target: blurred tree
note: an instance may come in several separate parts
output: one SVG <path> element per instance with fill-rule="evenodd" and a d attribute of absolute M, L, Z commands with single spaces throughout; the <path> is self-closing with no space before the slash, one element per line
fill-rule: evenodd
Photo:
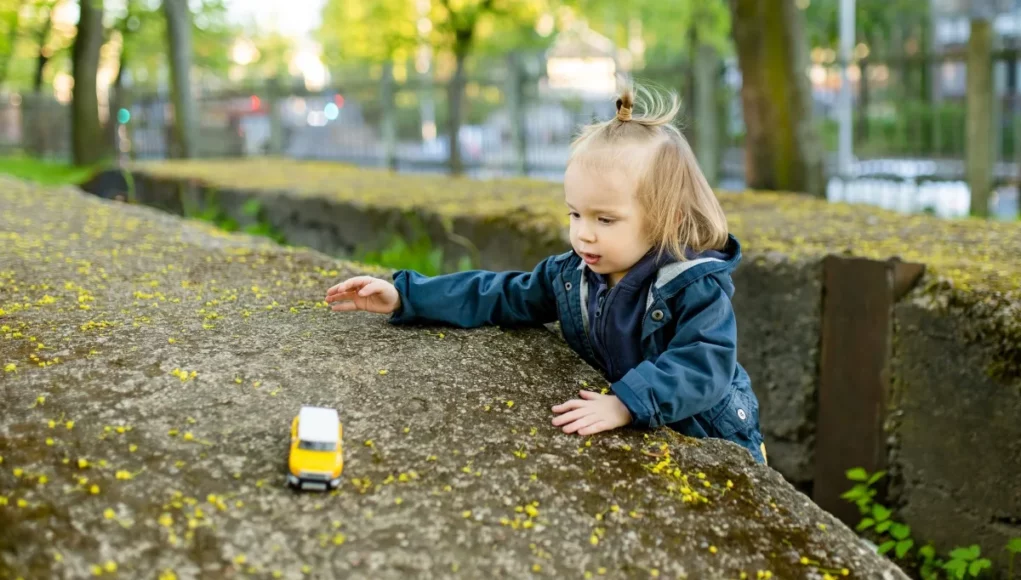
<path fill-rule="evenodd" d="M 508 35 L 506 40 L 494 40 L 496 46 L 503 42 L 517 44 L 526 33 L 527 27 L 534 26 L 543 8 L 541 0 L 524 1 L 504 0 L 440 0 L 433 4 L 430 15 L 433 25 L 435 47 L 453 54 L 455 70 L 448 86 L 448 125 L 451 174 L 460 175 L 463 171 L 459 141 L 459 134 L 462 118 L 466 60 L 480 39 L 501 39 L 500 31 Z"/>
<path fill-rule="evenodd" d="M 246 35 L 247 39 L 251 41 L 256 53 L 255 61 L 246 66 L 249 76 L 255 79 L 285 79 L 291 77 L 290 64 L 297 48 L 294 39 L 275 31 L 251 30 Z"/>
<path fill-rule="evenodd" d="M 811 91 L 807 75 L 807 47 L 803 34 L 803 12 L 795 6 L 795 0 L 730 0 L 733 32 L 742 78 L 741 91 L 746 131 L 745 148 L 745 180 L 749 188 L 757 189 L 799 191 L 821 196 L 826 191 L 823 167 L 823 148 L 819 145 L 818 129 L 813 123 Z"/>
<path fill-rule="evenodd" d="M 106 153 L 100 120 L 97 90 L 97 77 L 100 53 L 103 42 L 103 0 L 80 0 L 80 17 L 73 47 L 73 74 L 74 82 L 72 95 L 72 157 L 75 164 L 81 166 L 94 164 L 103 158 Z"/>
<path fill-rule="evenodd" d="M 167 25 L 170 66 L 172 77 L 172 89 L 174 108 L 174 126 L 175 146 L 171 148 L 171 157 L 191 158 L 196 154 L 197 134 L 194 101 L 191 95 L 192 39 L 191 15 L 186 0 L 164 0 L 163 5 Z"/>
<path fill-rule="evenodd" d="M 931 0 L 856 0 L 855 9 L 856 42 L 863 42 L 868 46 L 870 55 L 881 59 L 904 54 L 904 46 L 894 46 L 892 41 L 899 36 L 905 44 L 913 38 L 920 43 L 922 39 L 916 36 L 928 27 Z M 838 2 L 823 0 L 802 0 L 797 4 L 805 10 L 806 36 L 809 46 L 836 49 L 838 41 L 838 29 L 839 23 Z M 926 48 L 923 42 L 919 49 Z"/>
<path fill-rule="evenodd" d="M 33 79 L 32 91 L 37 94 L 41 92 L 43 85 L 45 67 L 53 53 L 52 48 L 49 44 L 51 34 L 53 30 L 53 13 L 60 0 L 36 0 L 33 4 L 37 17 L 38 23 L 35 37 L 38 47 L 37 62 Z"/>
<path fill-rule="evenodd" d="M 126 82 L 125 77 L 130 78 L 132 84 L 150 86 L 169 82 L 169 64 L 167 22 L 163 2 L 150 0 L 124 0 L 117 11 L 111 11 L 113 18 L 106 35 L 111 42 L 119 38 L 120 51 L 118 72 L 114 82 L 118 87 Z M 227 9 L 223 0 L 188 1 L 192 49 L 192 70 L 198 78 L 224 79 L 230 64 L 230 52 L 227 48 L 238 34 L 241 29 L 227 21 Z"/>
<path fill-rule="evenodd" d="M 610 0 L 565 0 L 568 5 L 576 8 L 577 13 L 584 16 L 592 29 L 608 37 L 618 46 L 629 47 L 637 40 L 641 40 L 644 62 L 651 66 L 668 66 L 680 62 L 690 53 L 693 39 L 697 38 L 699 44 L 708 45 L 721 55 L 733 52 L 730 42 L 730 16 L 726 3 L 722 0 L 704 0 L 700 2 L 667 2 L 652 0 L 636 0 L 626 3 Z"/>
<path fill-rule="evenodd" d="M 20 16 L 23 7 L 27 0 L 1 0 L 0 5 L 0 87 L 6 80 L 8 72 L 8 66 L 14 54 L 19 34 Z"/>
<path fill-rule="evenodd" d="M 338 66 L 365 63 L 375 63 L 379 64 L 393 60 L 401 60 L 409 58 L 420 40 L 416 25 L 418 17 L 414 0 L 378 0 L 374 2 L 350 2 L 346 0 L 326 0 L 322 10 L 322 23 L 315 33 L 315 37 L 322 46 L 323 58 L 328 65 Z"/>
<path fill-rule="evenodd" d="M 547 0 L 404 0 L 381 0 L 370 3 L 355 3 L 342 0 L 327 0 L 323 9 L 322 24 L 315 36 L 323 46 L 324 60 L 332 67 L 369 63 L 378 64 L 400 63 L 402 67 L 412 57 L 421 42 L 427 44 L 442 57 L 447 57 L 452 61 L 448 89 L 448 125 L 451 173 L 463 173 L 458 136 L 461 124 L 467 59 L 473 54 L 484 55 L 504 54 L 508 51 L 543 42 L 533 29 L 540 16 L 550 10 Z M 383 66 L 384 76 L 392 70 L 389 66 Z"/>

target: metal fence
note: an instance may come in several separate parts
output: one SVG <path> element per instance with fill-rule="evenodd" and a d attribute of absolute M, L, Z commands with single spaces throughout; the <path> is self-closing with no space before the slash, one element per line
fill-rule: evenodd
<path fill-rule="evenodd" d="M 193 88 L 200 129 L 197 155 L 204 157 L 232 157 L 274 154 L 297 158 L 331 160 L 415 172 L 449 171 L 448 84 L 409 74 L 408 80 L 362 79 L 341 81 L 319 90 L 261 82 L 218 87 L 200 86 Z M 830 179 L 827 196 L 832 200 L 867 203 L 907 212 L 925 211 L 949 217 L 966 215 L 970 196 L 964 178 L 965 127 L 962 61 L 955 59 L 906 58 L 887 62 L 861 62 L 852 76 L 854 92 L 855 162 L 850 177 Z M 612 95 L 592 95 L 556 90 L 549 76 L 532 76 L 497 66 L 485 77 L 466 81 L 459 146 L 465 174 L 480 178 L 521 175 L 552 180 L 562 179 L 570 142 L 582 125 L 614 115 Z M 712 119 L 697 118 L 690 106 L 694 93 L 687 67 L 648 69 L 634 75 L 639 80 L 679 92 L 685 105 L 680 124 L 693 142 L 695 123 L 711 122 L 718 137 L 718 186 L 730 189 L 744 188 L 743 126 L 741 118 L 740 75 L 732 61 L 720 67 Z M 166 159 L 172 146 L 173 108 L 168 91 L 135 89 L 118 93 L 107 113 L 110 141 L 123 158 Z M 0 95 L 0 150 L 27 150 L 43 157 L 68 158 L 70 117 L 67 106 L 36 97 Z M 995 60 L 997 136 L 993 214 L 1001 218 L 1017 218 L 1018 151 L 1021 64 L 1013 53 L 1002 53 Z M 811 67 L 815 112 L 828 154 L 829 175 L 835 174 L 836 110 L 839 72 L 834 64 L 822 62 Z M 940 89 L 935 97 L 932 86 L 938 77 Z"/>

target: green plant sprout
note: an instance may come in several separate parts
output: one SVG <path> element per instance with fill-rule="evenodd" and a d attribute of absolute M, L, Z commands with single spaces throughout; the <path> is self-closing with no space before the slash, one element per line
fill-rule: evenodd
<path fill-rule="evenodd" d="M 859 466 L 845 471 L 847 479 L 856 483 L 840 497 L 857 505 L 862 518 L 856 526 L 858 532 L 867 534 L 878 543 L 877 552 L 888 556 L 891 551 L 898 563 L 915 569 L 922 580 L 935 580 L 942 578 L 961 580 L 980 577 L 984 571 L 992 571 L 992 561 L 982 557 L 980 545 L 975 544 L 956 547 L 944 558 L 939 558 L 933 545 L 928 543 L 917 549 L 913 559 L 908 557 L 917 542 L 911 537 L 911 527 L 893 519 L 894 511 L 874 500 L 877 493 L 874 485 L 887 474 L 883 470 L 871 474 Z M 1014 558 L 1021 550 L 1021 536 L 1010 540 L 1005 548 L 1010 554 L 1007 579 L 1014 580 Z"/>

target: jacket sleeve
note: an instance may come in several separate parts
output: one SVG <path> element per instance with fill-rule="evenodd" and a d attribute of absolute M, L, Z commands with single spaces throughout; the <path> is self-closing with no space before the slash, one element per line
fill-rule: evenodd
<path fill-rule="evenodd" d="M 729 296 L 714 277 L 708 276 L 694 282 L 684 290 L 686 295 L 678 312 L 674 313 L 675 334 L 665 350 L 656 358 L 643 361 L 611 386 L 612 390 L 631 412 L 634 426 L 653 428 L 679 421 L 705 411 L 720 401 L 725 395 L 736 370 L 736 319 Z"/>
<path fill-rule="evenodd" d="M 392 315 L 389 321 L 394 324 L 413 322 L 438 322 L 465 328 L 477 327 L 489 324 L 508 326 L 545 324 L 557 320 L 556 298 L 552 286 L 555 270 L 554 256 L 540 261 L 532 271 L 499 271 L 473 270 L 431 277 L 409 270 L 402 270 L 395 273 L 392 280 L 401 298 L 401 308 Z"/>

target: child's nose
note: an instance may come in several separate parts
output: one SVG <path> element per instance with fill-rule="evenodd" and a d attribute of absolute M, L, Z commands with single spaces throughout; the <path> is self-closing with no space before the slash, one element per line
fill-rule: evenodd
<path fill-rule="evenodd" d="M 595 238 L 594 231 L 586 225 L 579 226 L 578 236 L 580 240 L 588 242 L 594 242 Z"/>

